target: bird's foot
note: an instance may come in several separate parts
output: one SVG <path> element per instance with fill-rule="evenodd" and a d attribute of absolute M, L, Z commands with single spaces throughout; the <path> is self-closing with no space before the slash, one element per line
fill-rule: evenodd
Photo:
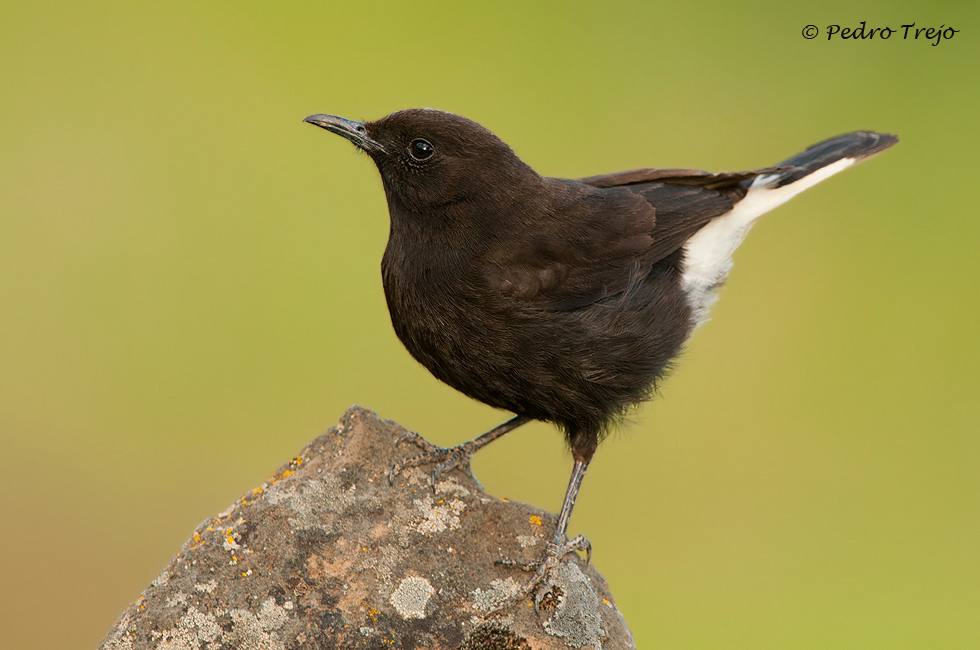
<path fill-rule="evenodd" d="M 389 470 L 389 483 L 393 485 L 395 476 L 406 468 L 415 467 L 425 464 L 436 463 L 431 473 L 433 489 L 440 476 L 458 466 L 466 466 L 479 446 L 473 440 L 457 446 L 446 448 L 440 447 L 430 442 L 415 432 L 407 431 L 396 440 L 396 446 L 406 441 L 411 442 L 422 449 L 422 453 L 403 459 L 394 463 Z"/>
<path fill-rule="evenodd" d="M 591 545 L 588 539 L 581 534 L 572 539 L 561 542 L 553 540 L 547 546 L 543 560 L 536 562 L 526 563 L 509 560 L 497 560 L 497 564 L 521 568 L 526 571 L 534 571 L 534 575 L 518 592 L 489 611 L 488 615 L 496 614 L 535 593 L 534 602 L 536 609 L 554 609 L 564 596 L 563 591 L 557 580 L 558 570 L 564 556 L 575 551 L 585 551 L 587 564 L 591 558 Z"/>

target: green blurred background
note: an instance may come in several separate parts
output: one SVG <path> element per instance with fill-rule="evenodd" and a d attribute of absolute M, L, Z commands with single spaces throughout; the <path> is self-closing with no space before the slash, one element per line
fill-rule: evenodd
<path fill-rule="evenodd" d="M 656 399 L 600 448 L 579 500 L 570 532 L 585 533 L 641 648 L 980 648 L 980 460 L 977 338 L 980 222 L 976 206 L 980 49 L 976 2 L 831 2 L 799 8 L 776 2 L 435 3 L 19 2 L 0 8 L 0 386 L 0 627 L 4 648 L 92 648 L 198 524 L 256 485 L 357 402 L 445 444 L 461 442 L 508 417 L 443 387 L 409 357 L 390 330 L 378 267 L 388 228 L 385 200 L 373 164 L 339 139 L 299 121 L 317 111 L 370 120 L 405 107 L 430 106 L 465 114 L 491 128 L 542 174 L 575 177 L 648 165 L 733 170 L 770 165 L 825 137 L 863 127 L 899 133 L 901 146 L 806 193 L 762 220 L 740 250 L 723 298 Z M 553 510 L 560 505 L 571 461 L 552 427 L 535 424 L 486 449 L 473 466 L 491 493 Z M 962 31 L 950 42 L 804 40 L 804 25 L 857 24 L 953 26 Z"/>

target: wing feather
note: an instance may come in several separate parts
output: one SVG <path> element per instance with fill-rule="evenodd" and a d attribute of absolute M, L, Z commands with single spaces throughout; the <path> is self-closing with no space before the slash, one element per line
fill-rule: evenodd
<path fill-rule="evenodd" d="M 654 265 L 683 247 L 684 242 L 712 219 L 726 213 L 745 195 L 749 181 L 760 175 L 777 172 L 783 168 L 768 168 L 754 171 L 716 174 L 697 170 L 635 170 L 574 180 L 550 179 L 556 185 L 551 209 L 547 214 L 539 215 L 514 238 L 517 244 L 505 251 L 495 250 L 492 258 L 485 260 L 485 279 L 495 291 L 507 295 L 513 300 L 548 310 L 578 309 L 623 292 L 633 278 L 647 275 Z"/>

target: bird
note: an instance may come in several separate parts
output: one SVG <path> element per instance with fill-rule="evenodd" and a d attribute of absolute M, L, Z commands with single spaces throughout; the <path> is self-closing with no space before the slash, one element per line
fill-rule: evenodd
<path fill-rule="evenodd" d="M 408 467 L 434 464 L 433 485 L 442 473 L 465 464 L 478 449 L 532 420 L 553 423 L 564 435 L 574 463 L 555 530 L 540 561 L 524 567 L 534 575 L 495 611 L 532 596 L 539 607 L 548 594 L 559 594 L 557 571 L 566 554 L 582 550 L 590 561 L 592 544 L 582 535 L 567 539 L 567 528 L 583 478 L 601 440 L 635 406 L 651 397 L 696 328 L 705 321 L 732 267 L 733 253 L 759 217 L 806 189 L 896 144 L 896 135 L 862 130 L 827 139 L 773 166 L 748 171 L 716 173 L 687 169 L 638 169 L 574 179 L 541 176 L 490 130 L 465 117 L 434 109 L 406 109 L 366 123 L 325 113 L 306 116 L 304 121 L 346 138 L 376 163 L 387 200 L 390 220 L 389 238 L 381 261 L 382 281 L 393 330 L 411 355 L 437 378 L 473 399 L 514 414 L 510 420 L 469 441 L 451 448 L 437 447 L 412 431 L 404 436 L 422 448 L 420 453 L 393 464 L 388 479 Z"/>

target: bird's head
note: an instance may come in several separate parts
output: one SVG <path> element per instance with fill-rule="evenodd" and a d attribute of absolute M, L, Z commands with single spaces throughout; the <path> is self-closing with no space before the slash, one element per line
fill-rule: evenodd
<path fill-rule="evenodd" d="M 396 112 L 376 121 L 363 123 L 327 114 L 310 115 L 303 120 L 346 138 L 372 157 L 381 174 L 390 207 L 419 214 L 428 214 L 442 210 L 449 210 L 474 201 L 495 202 L 506 197 L 494 196 L 509 186 L 509 179 L 537 177 L 533 170 L 522 162 L 509 147 L 490 131 L 473 121 L 457 115 L 432 109 L 409 109 Z"/>

